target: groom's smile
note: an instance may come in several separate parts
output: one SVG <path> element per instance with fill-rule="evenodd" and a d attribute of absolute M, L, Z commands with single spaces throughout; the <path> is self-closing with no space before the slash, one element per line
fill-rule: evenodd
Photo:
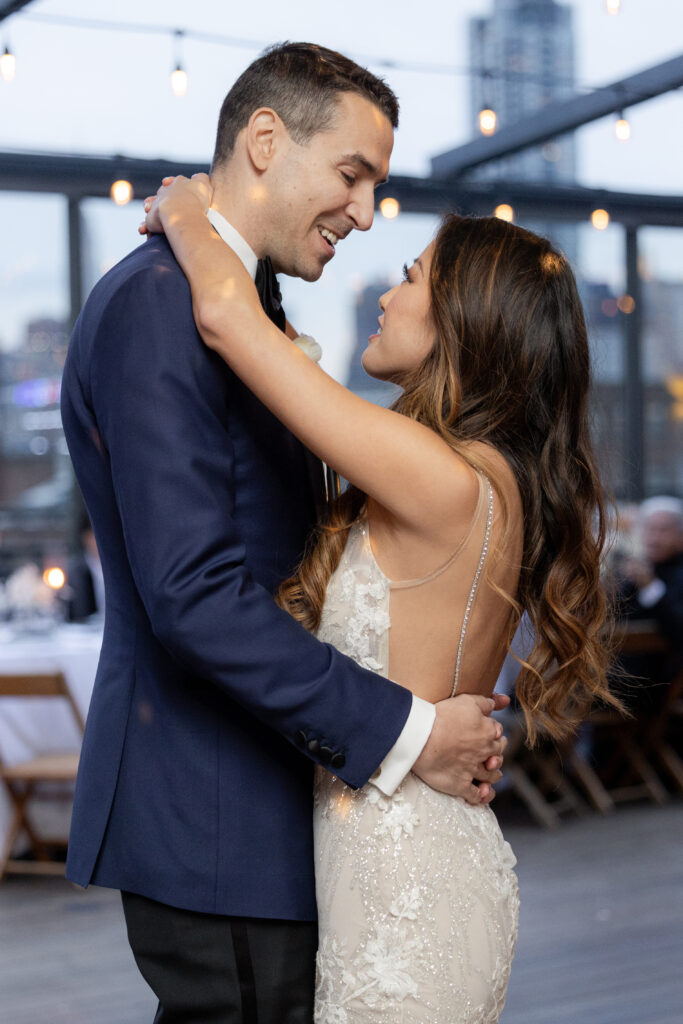
<path fill-rule="evenodd" d="M 333 258 L 338 244 L 353 230 L 368 230 L 374 219 L 374 188 L 387 178 L 393 142 L 393 128 L 382 112 L 370 101 L 353 93 L 341 93 L 334 118 L 329 128 L 318 132 L 305 145 L 298 145 L 288 135 L 273 172 L 273 183 L 277 214 L 269 238 L 269 254 L 278 271 L 310 281 L 317 280 L 328 262 Z"/>

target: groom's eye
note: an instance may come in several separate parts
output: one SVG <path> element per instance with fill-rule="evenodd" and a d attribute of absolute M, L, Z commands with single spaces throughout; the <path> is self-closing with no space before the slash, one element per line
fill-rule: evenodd
<path fill-rule="evenodd" d="M 354 176 L 342 171 L 341 174 L 346 183 L 350 186 L 354 185 L 356 180 Z"/>

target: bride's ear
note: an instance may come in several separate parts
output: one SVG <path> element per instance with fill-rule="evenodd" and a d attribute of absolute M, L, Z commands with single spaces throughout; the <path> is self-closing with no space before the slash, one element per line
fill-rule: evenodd
<path fill-rule="evenodd" d="M 259 171 L 267 170 L 282 140 L 283 133 L 287 134 L 284 124 L 275 111 L 270 108 L 260 108 L 252 113 L 247 126 L 245 141 L 248 155 L 255 169 Z"/>

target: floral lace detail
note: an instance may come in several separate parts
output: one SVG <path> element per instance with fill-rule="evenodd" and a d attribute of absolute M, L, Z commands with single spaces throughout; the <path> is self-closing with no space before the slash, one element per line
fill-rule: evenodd
<path fill-rule="evenodd" d="M 418 997 L 418 984 L 415 977 L 421 961 L 422 939 L 409 935 L 406 928 L 396 922 L 375 924 L 362 952 L 352 960 L 352 966 L 348 967 L 348 954 L 345 942 L 325 937 L 319 947 L 316 997 L 320 1011 L 316 1017 L 316 1024 L 345 1024 L 356 1017 L 349 1017 L 346 1005 L 360 1001 L 366 1007 L 375 1009 L 390 1008 L 408 997 Z"/>
<path fill-rule="evenodd" d="M 359 664 L 372 671 L 386 673 L 388 646 L 387 634 L 391 624 L 389 613 L 389 581 L 382 575 L 374 561 L 364 557 L 364 546 L 369 543 L 364 525 L 359 522 L 352 527 L 344 558 L 347 568 L 334 574 L 329 582 L 318 635 L 349 655 Z"/>
<path fill-rule="evenodd" d="M 317 964 L 315 1024 L 454 1024 L 496 1024 L 503 1009 L 516 938 L 518 905 L 514 855 L 501 836 L 495 817 L 489 807 L 473 807 L 430 789 L 411 773 L 391 798 L 369 785 L 356 792 L 319 768 L 316 779 L 316 811 L 314 817 L 320 936 Z"/>
<path fill-rule="evenodd" d="M 411 773 L 390 798 L 370 783 L 357 792 L 320 768 L 316 772 L 314 821 L 319 937 L 314 1024 L 496 1024 L 503 1009 L 517 932 L 518 902 L 514 855 L 502 836 L 490 807 L 475 807 L 430 789 Z M 368 668 L 387 675 L 390 583 L 380 571 L 372 555 L 363 521 L 353 525 L 341 562 L 329 582 L 318 636 Z"/>

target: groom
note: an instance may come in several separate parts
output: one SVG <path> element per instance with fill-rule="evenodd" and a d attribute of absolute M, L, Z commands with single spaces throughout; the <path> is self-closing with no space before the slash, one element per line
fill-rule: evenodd
<path fill-rule="evenodd" d="M 104 641 L 82 750 L 67 868 L 69 879 L 121 889 L 130 941 L 138 966 L 160 999 L 156 1021 L 310 1023 L 316 935 L 311 823 L 311 766 L 321 764 L 355 788 L 371 780 L 389 795 L 411 768 L 433 787 L 481 802 L 497 779 L 504 745 L 499 726 L 488 718 L 493 702 L 466 695 L 432 706 L 322 644 L 276 606 L 271 595 L 301 555 L 323 487 L 322 468 L 201 341 L 194 325 L 189 287 L 164 238 L 157 235 L 123 260 L 93 289 L 74 330 L 63 380 L 63 422 L 74 464 L 95 528 L 107 587 Z M 269 50 L 236 81 L 221 109 L 213 168 L 215 194 L 211 222 L 258 280 L 268 314 L 283 328 L 285 320 L 267 255 L 277 270 L 312 281 L 317 279 L 339 243 L 352 229 L 367 230 L 373 221 L 373 188 L 386 178 L 398 114 L 396 99 L 384 83 L 339 54 L 309 44 L 286 44 Z"/>

